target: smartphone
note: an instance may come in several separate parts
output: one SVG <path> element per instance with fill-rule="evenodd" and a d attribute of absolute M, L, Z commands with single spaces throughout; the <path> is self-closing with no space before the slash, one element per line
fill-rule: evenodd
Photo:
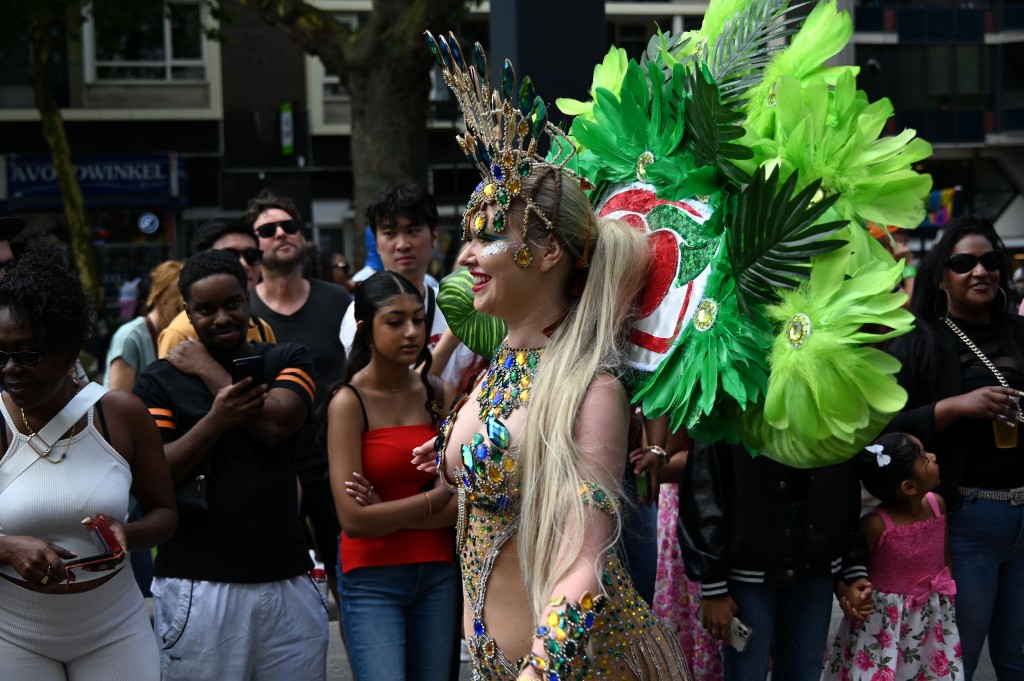
<path fill-rule="evenodd" d="M 733 616 L 730 623 L 730 634 L 728 644 L 741 653 L 745 648 L 749 639 L 753 632 L 752 628 L 737 617 Z M 697 619 L 703 621 L 703 603 L 698 607 Z"/>
<path fill-rule="evenodd" d="M 645 469 L 642 474 L 636 477 L 636 486 L 637 496 L 644 499 L 650 499 L 651 495 L 651 475 L 649 469 Z"/>
<path fill-rule="evenodd" d="M 245 378 L 249 377 L 253 379 L 249 387 L 255 387 L 266 383 L 265 378 L 265 371 L 264 358 L 261 356 L 249 356 L 234 359 L 232 363 L 231 374 L 233 383 L 237 383 Z"/>
<path fill-rule="evenodd" d="M 105 517 L 100 515 L 86 524 L 89 532 L 100 553 L 91 556 L 79 557 L 63 561 L 65 567 L 75 567 L 79 568 L 107 563 L 118 562 L 124 558 L 125 552 Z"/>

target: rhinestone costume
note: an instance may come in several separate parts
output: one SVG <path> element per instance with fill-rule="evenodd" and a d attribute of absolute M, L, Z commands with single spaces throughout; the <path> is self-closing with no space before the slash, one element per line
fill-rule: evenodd
<path fill-rule="evenodd" d="M 472 613 L 472 631 L 467 632 L 467 646 L 472 657 L 472 681 L 501 681 L 515 679 L 523 660 L 509 660 L 489 632 L 483 614 L 489 577 L 499 553 L 507 542 L 515 536 L 519 528 L 520 464 L 517 446 L 511 443 L 508 428 L 494 416 L 485 416 L 483 433 L 477 433 L 471 442 L 459 447 L 460 465 L 456 466 L 453 483 L 444 473 L 445 447 L 463 400 L 458 401 L 443 424 L 436 444 L 439 474 L 449 489 L 459 494 L 458 549 L 462 568 L 464 592 Z M 601 581 L 606 603 L 590 629 L 590 646 L 574 665 L 575 672 L 564 676 L 550 676 L 561 681 L 601 679 L 677 681 L 690 679 L 681 651 L 673 634 L 637 593 L 623 563 L 615 550 L 609 550 Z M 585 483 L 579 490 L 585 502 L 611 515 L 617 513 L 616 504 L 603 489 L 593 483 Z"/>

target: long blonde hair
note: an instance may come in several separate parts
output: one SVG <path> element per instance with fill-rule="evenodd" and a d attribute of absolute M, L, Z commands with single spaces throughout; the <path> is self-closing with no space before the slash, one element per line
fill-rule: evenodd
<path fill-rule="evenodd" d="M 574 438 L 578 411 L 592 379 L 603 372 L 618 376 L 622 368 L 626 324 L 633 315 L 633 302 L 642 285 L 648 259 L 645 239 L 638 231 L 621 222 L 598 217 L 575 181 L 543 166 L 528 177 L 523 187 L 554 224 L 554 235 L 575 267 L 566 285 L 568 308 L 564 319 L 552 335 L 533 385 L 529 413 L 521 434 L 520 453 L 522 464 L 522 509 L 519 533 L 519 549 L 523 576 L 534 614 L 538 618 L 552 595 L 552 590 L 581 552 L 584 505 L 578 489 L 584 481 L 576 466 L 581 454 Z M 527 237 L 533 242 L 547 234 L 544 224 L 531 214 Z M 617 518 L 607 549 L 617 542 L 622 529 Z M 618 480 L 625 469 L 627 452 L 622 452 L 622 469 L 611 472 L 610 478 Z M 616 499 L 622 490 L 610 489 L 606 491 Z M 565 537 L 565 527 L 580 531 Z"/>

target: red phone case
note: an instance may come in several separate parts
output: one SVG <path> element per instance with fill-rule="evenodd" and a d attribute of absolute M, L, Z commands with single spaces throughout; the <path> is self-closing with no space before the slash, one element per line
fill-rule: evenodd
<path fill-rule="evenodd" d="M 120 544 L 104 516 L 100 515 L 87 524 L 88 530 L 100 552 L 96 555 L 76 558 L 64 562 L 65 567 L 79 568 L 91 565 L 101 564 L 119 560 L 125 555 L 125 550 Z"/>

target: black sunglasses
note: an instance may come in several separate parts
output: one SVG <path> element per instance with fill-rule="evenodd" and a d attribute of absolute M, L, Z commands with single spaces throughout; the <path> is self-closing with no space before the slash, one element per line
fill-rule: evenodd
<path fill-rule="evenodd" d="M 993 250 L 987 252 L 980 256 L 976 256 L 968 253 L 962 253 L 951 256 L 946 263 L 947 267 L 957 274 L 965 274 L 975 269 L 979 261 L 985 269 L 990 272 L 996 271 L 1001 269 L 1003 265 L 1003 257 L 1000 252 Z"/>
<path fill-rule="evenodd" d="M 286 220 L 277 222 L 265 223 L 255 228 L 255 232 L 262 238 L 272 238 L 276 233 L 278 226 L 286 233 L 290 235 L 298 232 L 301 226 L 297 220 Z"/>
<path fill-rule="evenodd" d="M 44 353 L 36 351 L 18 351 L 12 352 L 0 351 L 0 368 L 6 366 L 9 360 L 13 358 L 14 362 L 19 365 L 29 367 L 37 365 L 40 361 Z"/>
<path fill-rule="evenodd" d="M 263 254 L 262 250 L 256 247 L 249 247 L 242 249 L 238 249 L 230 247 L 219 249 L 220 250 L 229 253 L 237 257 L 244 259 L 249 266 L 253 267 L 261 264 L 263 259 Z"/>

